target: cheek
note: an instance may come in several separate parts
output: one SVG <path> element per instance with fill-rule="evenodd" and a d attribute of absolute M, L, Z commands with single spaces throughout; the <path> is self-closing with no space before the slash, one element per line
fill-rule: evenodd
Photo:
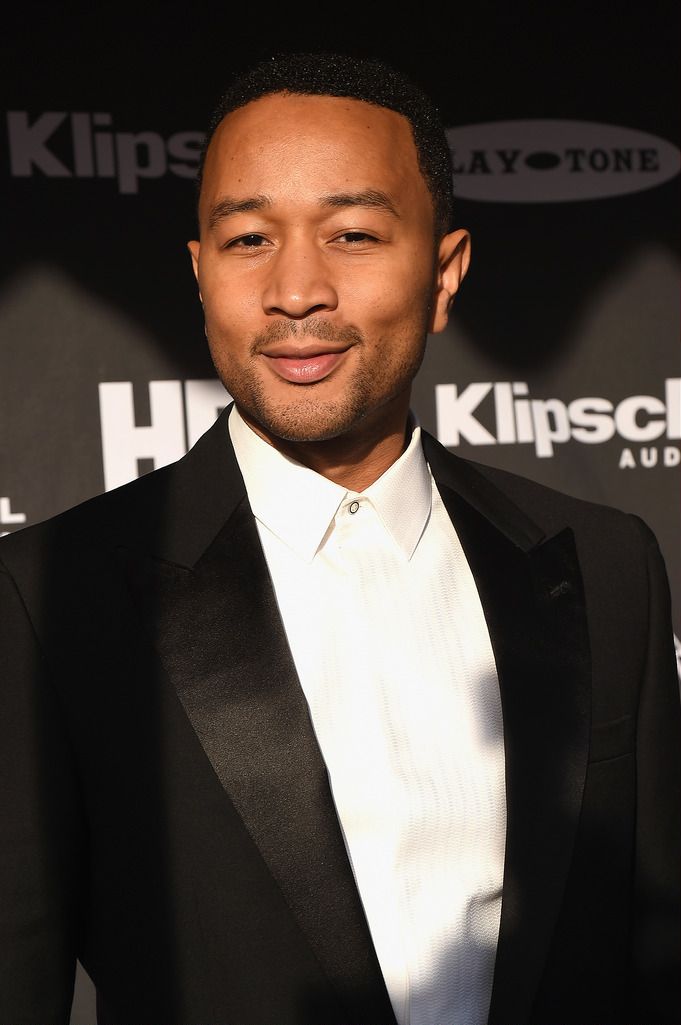
<path fill-rule="evenodd" d="M 205 318 L 208 331 L 215 336 L 227 338 L 233 336 L 237 339 L 242 338 L 247 341 L 250 335 L 256 332 L 258 316 L 262 314 L 262 308 L 252 290 L 247 290 L 239 283 L 225 276 L 221 279 L 215 279 L 208 281 L 202 291 Z"/>
<path fill-rule="evenodd" d="M 431 265 L 424 265 L 422 252 L 413 252 L 413 259 L 403 259 L 379 275 L 374 276 L 370 274 L 360 275 L 344 292 L 348 309 L 351 305 L 359 317 L 362 310 L 367 320 L 377 323 L 421 323 L 425 321 L 432 301 L 433 283 Z"/>
<path fill-rule="evenodd" d="M 415 333 L 422 334 L 428 321 L 431 299 L 429 287 L 423 283 L 419 284 L 412 281 L 404 283 L 403 287 L 390 286 L 373 299 L 367 307 L 368 322 L 374 325 L 376 329 L 382 333 L 388 330 L 394 335 L 403 336 Z"/>

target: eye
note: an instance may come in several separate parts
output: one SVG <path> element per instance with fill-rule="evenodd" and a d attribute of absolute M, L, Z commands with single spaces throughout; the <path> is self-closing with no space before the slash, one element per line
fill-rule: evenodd
<path fill-rule="evenodd" d="M 369 243 L 378 242 L 377 238 L 367 232 L 357 230 L 355 231 L 347 231 L 336 237 L 334 241 L 352 245 L 359 245 Z"/>
<path fill-rule="evenodd" d="M 239 237 L 232 240 L 225 245 L 225 248 L 241 248 L 248 249 L 259 248 L 268 243 L 267 239 L 262 235 L 255 233 L 251 233 Z"/>

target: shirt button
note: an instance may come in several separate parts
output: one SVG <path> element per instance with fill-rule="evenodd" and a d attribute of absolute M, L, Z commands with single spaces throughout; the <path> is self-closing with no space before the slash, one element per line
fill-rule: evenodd
<path fill-rule="evenodd" d="M 349 512 L 354 515 L 358 510 L 359 508 L 359 502 L 357 501 L 353 501 L 349 506 Z"/>

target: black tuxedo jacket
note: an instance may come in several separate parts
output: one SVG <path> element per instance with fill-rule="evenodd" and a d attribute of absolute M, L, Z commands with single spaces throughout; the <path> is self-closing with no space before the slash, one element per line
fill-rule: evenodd
<path fill-rule="evenodd" d="M 327 777 L 289 650 L 254 523 L 223 416 L 182 461 L 34 528 L 15 533 L 0 544 L 5 570 L 0 575 L 0 939 L 0 1025 L 57 1025 L 68 1022 L 75 958 L 79 957 L 98 987 L 101 1021 L 109 1025 L 389 1025 L 394 1019 L 344 847 Z M 426 455 L 475 575 L 494 647 L 503 704 L 508 817 L 502 914 L 489 1021 L 493 1025 L 660 1025 L 678 1021 L 676 958 L 678 703 L 665 576 L 654 539 L 639 520 L 458 459 L 426 436 Z"/>

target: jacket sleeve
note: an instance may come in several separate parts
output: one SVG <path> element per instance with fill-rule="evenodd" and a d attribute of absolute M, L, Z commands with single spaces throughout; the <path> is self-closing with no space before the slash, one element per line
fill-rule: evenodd
<path fill-rule="evenodd" d="M 672 638 L 669 591 L 663 563 L 656 541 L 641 523 L 648 542 L 649 618 L 648 647 L 644 682 L 640 698 L 637 731 L 637 803 L 635 879 L 634 977 L 637 981 L 638 1017 L 634 1020 L 655 1025 L 681 1022 L 679 960 L 681 941 L 679 926 L 679 887 L 681 872 L 681 851 L 679 821 L 681 764 L 679 755 L 681 732 L 679 686 Z"/>
<path fill-rule="evenodd" d="M 63 711 L 47 672 L 47 668 L 27 612 L 13 580 L 0 563 L 0 891 L 0 1022 L 15 1025 L 63 1025 L 69 1021 L 74 982 L 78 915 L 78 888 L 83 868 L 81 858 L 83 834 L 72 751 L 67 743 Z"/>

